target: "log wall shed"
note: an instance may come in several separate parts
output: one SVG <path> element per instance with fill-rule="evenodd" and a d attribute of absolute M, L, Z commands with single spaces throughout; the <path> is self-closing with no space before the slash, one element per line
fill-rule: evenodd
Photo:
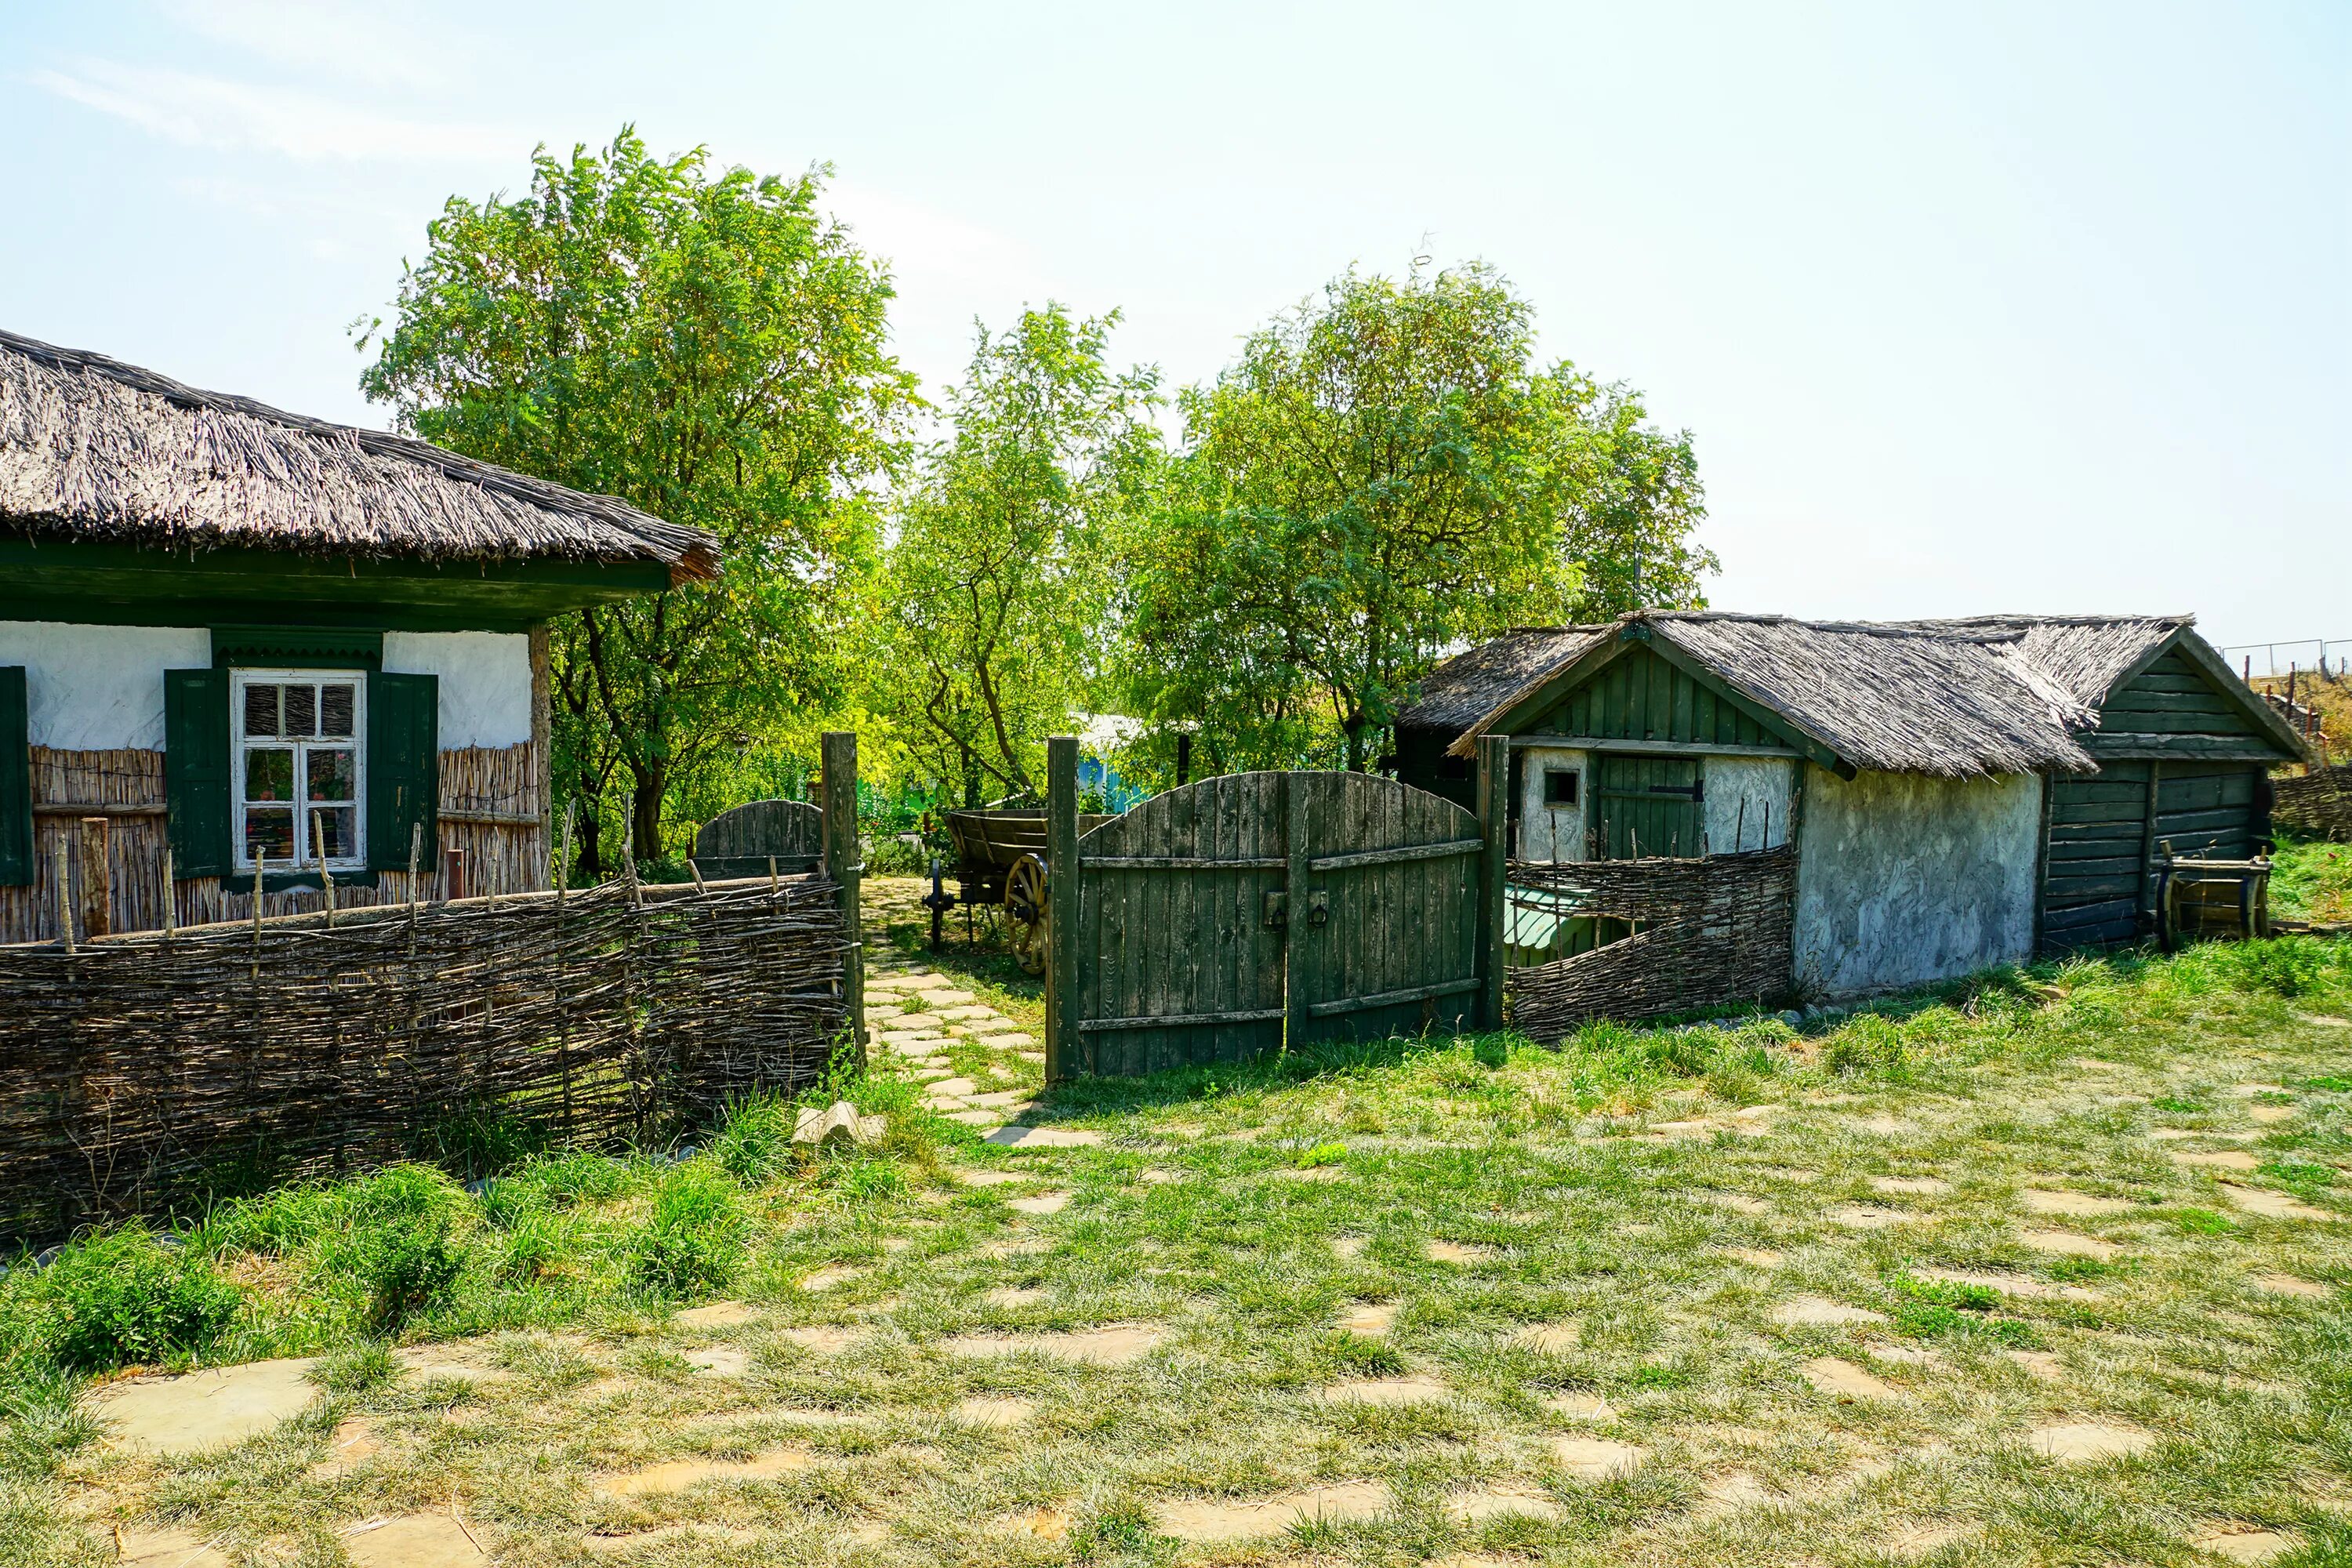
<path fill-rule="evenodd" d="M 2156 860 L 2162 851 L 2243 856 L 2268 837 L 2269 769 L 2303 757 L 2302 742 L 2232 673 L 2186 617 L 1998 616 L 1933 622 L 1836 623 L 1705 613 L 1649 612 L 1605 625 L 1517 630 L 1435 669 L 1397 722 L 1397 766 L 1403 780 L 1462 801 L 1470 788 L 1469 759 L 1480 734 L 1511 737 L 1515 856 L 1535 861 L 1698 856 L 1795 844 L 1798 857 L 1793 984 L 1814 996 L 1849 995 L 1958 975 L 1991 963 L 2137 939 L 2152 928 Z"/>
<path fill-rule="evenodd" d="M 0 331 L 0 942 L 56 940 L 70 888 L 78 910 L 103 909 L 117 931 L 248 916 L 257 863 L 266 915 L 317 908 L 327 874 L 344 907 L 406 900 L 412 854 L 421 891 L 436 891 L 444 850 L 464 853 L 469 892 L 526 891 L 546 885 L 550 782 L 546 622 L 555 615 L 717 574 L 716 541 L 611 499 L 579 493 L 395 435 L 337 426 L 184 385 L 150 371 Z"/>

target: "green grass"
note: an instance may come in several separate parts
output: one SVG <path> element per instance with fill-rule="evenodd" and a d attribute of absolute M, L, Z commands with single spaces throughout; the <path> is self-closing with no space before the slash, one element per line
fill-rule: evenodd
<path fill-rule="evenodd" d="M 879 1150 L 820 1157 L 789 1142 L 790 1108 L 752 1100 L 690 1159 L 528 1156 L 473 1193 L 421 1166 L 227 1205 L 173 1248 L 116 1233 L 67 1255 L 127 1247 L 157 1279 L 226 1281 L 234 1315 L 138 1353 L 173 1364 L 322 1353 L 314 1410 L 224 1455 L 163 1461 L 100 1447 L 53 1338 L 9 1325 L 49 1321 L 72 1268 L 10 1271 L 0 1294 L 0 1562 L 110 1562 L 102 1530 L 178 1521 L 259 1560 L 334 1563 L 352 1523 L 457 1503 L 507 1563 L 604 1562 L 588 1540 L 640 1535 L 629 1563 L 1433 1563 L 1877 1564 L 1928 1527 L 1954 1532 L 1928 1562 L 2193 1564 L 2198 1530 L 2269 1526 L 2294 1536 L 2301 1568 L 2352 1557 L 2352 947 L 2305 938 L 2000 973 L 1793 1031 L 1776 1021 L 1687 1033 L 1596 1025 L 1555 1050 L 1508 1037 L 1377 1041 L 1055 1091 L 1040 1117 L 1106 1134 L 1101 1145 L 1012 1154 L 920 1112 L 908 1082 L 885 1074 L 832 1084 L 892 1121 Z M 1375 1487 L 1381 1510 L 1217 1546 L 1160 1533 L 1171 1499 L 1251 1499 L 1341 1482 Z M 1158 1347 L 1121 1365 L 953 1354 L 956 1335 L 1052 1334 L 1122 1323 L 1158 1329 Z M 769 1478 L 624 1499 L 597 1481 L 676 1458 L 741 1459 L 783 1447 L 807 1462 Z M 2037 1427 L 2091 1421 L 2152 1437 L 2138 1458 L 2058 1467 L 2028 1445 Z M 446 1339 L 498 1374 L 475 1384 L 403 1372 L 386 1347 Z M 410 1257 L 423 1237 L 457 1263 L 439 1289 L 403 1297 L 366 1260 Z M 1560 1438 L 1607 1438 L 1642 1450 L 1630 1474 L 1580 1477 L 1554 1455 Z M 1396 1405 L 1334 1402 L 1333 1384 L 1433 1379 L 1445 1397 Z M 1834 1398 L 1807 1380 L 1822 1357 L 1865 1368 L 1895 1398 Z M 366 1422 L 382 1451 L 341 1477 L 315 1469 L 342 1421 Z M 751 1305 L 749 1319 L 687 1326 L 675 1309 L 721 1290 Z M 992 1427 L 951 1414 L 970 1399 L 1028 1401 L 1027 1421 Z M 1804 1297 L 1877 1315 L 1822 1324 L 1781 1310 Z M 2265 1192 L 2339 1219 L 2281 1217 L 2247 1205 Z M 1533 1503 L 1465 1517 L 1463 1500 L 1501 1492 Z M 705 1373 L 712 1351 L 741 1352 L 739 1374 Z M 2173 1159 L 2242 1152 L 2250 1170 Z M 1342 1331 L 1373 1304 L 1393 1317 Z"/>
<path fill-rule="evenodd" d="M 2273 914 L 2319 922 L 2352 921 L 2352 847 L 2322 840 L 2288 838 L 2280 841 L 2273 860 L 2271 893 Z"/>

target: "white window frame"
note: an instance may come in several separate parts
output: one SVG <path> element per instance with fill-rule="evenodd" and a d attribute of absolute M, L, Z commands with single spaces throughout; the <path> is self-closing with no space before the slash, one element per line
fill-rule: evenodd
<path fill-rule="evenodd" d="M 316 874 L 321 868 L 313 849 L 306 788 L 307 771 L 303 748 L 352 750 L 354 761 L 352 855 L 328 858 L 324 868 L 332 872 L 362 871 L 367 864 L 367 682 L 365 670 L 352 668 L 239 668 L 232 669 L 229 700 L 231 764 L 231 845 L 236 868 L 249 874 L 256 865 L 247 847 L 247 759 L 249 745 L 291 745 L 298 751 L 292 803 L 295 814 L 296 858 L 290 863 L 269 860 L 264 869 Z M 251 685 L 277 685 L 290 682 L 328 682 L 353 687 L 352 735 L 349 742 L 300 741 L 279 737 L 247 737 L 244 731 L 246 689 Z"/>

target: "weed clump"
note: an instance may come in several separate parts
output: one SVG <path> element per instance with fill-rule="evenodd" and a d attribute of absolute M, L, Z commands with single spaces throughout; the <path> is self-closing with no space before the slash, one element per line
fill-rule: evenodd
<path fill-rule="evenodd" d="M 723 1172 L 709 1164 L 688 1161 L 667 1173 L 655 1184 L 649 1218 L 627 1245 L 628 1270 L 635 1282 L 671 1299 L 688 1299 L 709 1292 L 731 1279 L 742 1258 L 744 1225 L 732 1186 Z"/>
<path fill-rule="evenodd" d="M 132 1224 L 73 1241 L 34 1282 L 26 1304 L 40 1325 L 36 1331 L 38 1347 L 56 1366 L 75 1373 L 102 1373 L 126 1364 L 168 1363 L 200 1354 L 222 1334 L 239 1310 L 240 1294 L 205 1258 L 173 1237 L 170 1244 L 141 1225 Z"/>

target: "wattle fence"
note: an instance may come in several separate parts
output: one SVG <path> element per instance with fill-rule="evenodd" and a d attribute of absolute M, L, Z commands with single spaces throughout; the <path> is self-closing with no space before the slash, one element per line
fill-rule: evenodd
<path fill-rule="evenodd" d="M 2273 780 L 2273 825 L 2340 841 L 2352 841 L 2352 763 L 2312 769 L 2302 776 Z"/>
<path fill-rule="evenodd" d="M 446 1150 L 484 1133 L 572 1146 L 655 1141 L 709 1118 L 729 1097 L 755 1089 L 797 1089 L 823 1073 L 834 1050 L 855 1039 L 853 897 L 821 874 L 668 887 L 614 881 L 585 891 L 537 893 L 182 928 L 81 944 L 0 947 L 0 1238 L 56 1238 L 79 1225 L 271 1182 Z"/>
<path fill-rule="evenodd" d="M 1795 849 L 1785 845 L 1767 849 L 1708 857 L 1553 863 L 1512 861 L 1510 885 L 1561 895 L 1578 919 L 1623 922 L 1632 933 L 1552 963 L 1510 970 L 1506 976 L 1507 1006 L 1513 1027 L 1537 1040 L 1558 1040 L 1592 1018 L 1644 1019 L 1769 997 L 1788 988 L 1792 969 Z"/>

